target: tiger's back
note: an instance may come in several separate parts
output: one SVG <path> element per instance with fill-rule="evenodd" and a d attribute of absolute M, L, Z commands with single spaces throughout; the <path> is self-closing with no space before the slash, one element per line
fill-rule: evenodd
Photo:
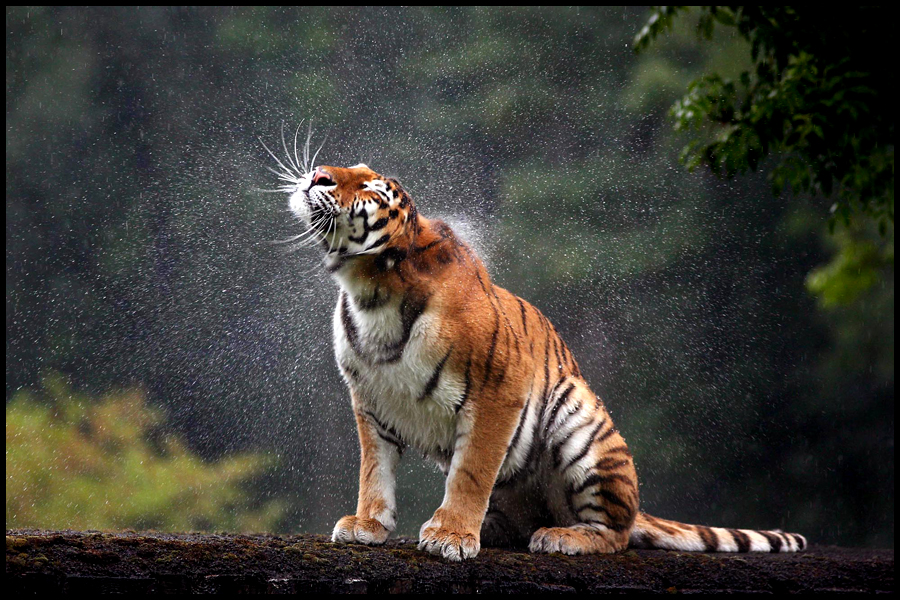
<path fill-rule="evenodd" d="M 336 358 L 351 393 L 361 446 L 360 491 L 356 513 L 340 520 L 334 530 L 334 541 L 383 542 L 396 525 L 395 470 L 404 446 L 413 445 L 435 460 L 447 476 L 443 503 L 420 531 L 420 547 L 456 561 L 476 555 L 481 543 L 506 545 L 528 541 L 531 551 L 575 554 L 617 551 L 631 545 L 689 550 L 798 550 L 805 545 L 802 535 L 715 529 L 656 519 L 638 512 L 638 485 L 632 457 L 602 402 L 589 389 L 572 354 L 545 315 L 525 301 L 492 283 L 481 261 L 444 223 L 423 218 L 397 180 L 385 179 L 362 165 L 354 168 L 319 167 L 300 182 L 292 202 L 310 213 L 324 206 L 331 216 L 322 244 L 326 249 L 326 265 L 341 287 L 334 320 Z"/>

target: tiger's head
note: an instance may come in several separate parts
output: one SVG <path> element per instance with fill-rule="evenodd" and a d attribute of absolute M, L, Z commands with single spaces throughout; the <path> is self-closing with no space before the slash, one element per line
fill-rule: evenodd
<path fill-rule="evenodd" d="M 317 166 L 299 179 L 289 201 L 290 210 L 309 226 L 309 235 L 318 240 L 329 256 L 340 257 L 381 254 L 393 246 L 407 241 L 408 223 L 416 223 L 416 210 L 412 200 L 396 179 L 379 175 L 363 163 L 352 167 Z"/>

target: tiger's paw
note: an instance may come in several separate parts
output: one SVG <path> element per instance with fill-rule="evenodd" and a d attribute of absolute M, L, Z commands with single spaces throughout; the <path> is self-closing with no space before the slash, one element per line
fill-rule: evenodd
<path fill-rule="evenodd" d="M 439 555 L 451 561 L 458 562 L 465 559 L 474 558 L 480 550 L 480 541 L 478 533 L 441 526 L 437 515 L 424 524 L 420 530 L 418 548 L 432 554 Z"/>
<path fill-rule="evenodd" d="M 369 545 L 379 545 L 385 542 L 390 532 L 382 523 L 375 519 L 359 518 L 351 514 L 340 519 L 335 526 L 332 536 L 332 541 L 338 543 L 349 543 L 354 542 Z"/>
<path fill-rule="evenodd" d="M 569 555 L 604 553 L 613 553 L 620 549 L 604 537 L 600 531 L 587 527 L 553 527 L 538 529 L 532 536 L 529 545 L 529 550 L 534 553 L 548 553 L 557 552 Z"/>

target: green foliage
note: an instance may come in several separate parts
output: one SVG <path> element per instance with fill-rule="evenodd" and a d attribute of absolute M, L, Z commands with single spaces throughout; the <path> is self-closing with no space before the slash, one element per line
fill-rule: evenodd
<path fill-rule="evenodd" d="M 854 214 L 875 222 L 880 236 L 892 238 L 894 217 L 894 109 L 887 104 L 893 92 L 894 68 L 887 61 L 892 22 L 871 7 L 843 7 L 839 19 L 814 7 L 703 7 L 697 25 L 698 34 L 709 40 L 716 25 L 735 29 L 749 42 L 753 66 L 732 80 L 715 72 L 695 80 L 671 110 L 677 129 L 694 131 L 696 138 L 687 145 L 681 158 L 691 169 L 707 164 L 717 175 L 729 178 L 758 168 L 769 154 L 779 157 L 769 176 L 776 196 L 786 188 L 826 199 L 830 206 L 832 232 L 837 223 L 850 228 Z M 635 41 L 636 49 L 646 48 L 653 39 L 670 28 L 683 7 L 657 7 Z M 857 297 L 855 293 L 834 295 L 832 286 L 824 285 L 821 272 L 812 276 L 811 290 L 829 294 L 828 303 Z M 834 273 L 845 268 L 849 260 L 847 249 L 826 270 Z M 855 285 L 872 284 L 879 278 L 871 268 L 868 276 L 856 278 Z M 875 262 L 891 261 L 885 255 Z"/>
<path fill-rule="evenodd" d="M 101 529 L 121 529 L 271 531 L 282 510 L 273 502 L 257 508 L 250 505 L 243 485 L 272 465 L 270 460 L 255 454 L 240 454 L 211 464 L 202 460 L 187 448 L 181 438 L 165 430 L 162 414 L 147 405 L 142 391 L 132 390 L 110 394 L 98 400 L 74 392 L 59 374 L 45 376 L 41 394 L 21 390 L 6 406 L 6 527 Z"/>
<path fill-rule="evenodd" d="M 837 249 L 834 259 L 827 264 L 817 268 L 808 274 L 806 281 L 807 288 L 817 296 L 822 306 L 827 309 L 850 304 L 882 280 L 888 269 L 892 272 L 894 264 L 893 241 L 884 241 L 880 244 L 873 240 L 874 236 L 848 230 L 835 233 L 834 239 Z"/>

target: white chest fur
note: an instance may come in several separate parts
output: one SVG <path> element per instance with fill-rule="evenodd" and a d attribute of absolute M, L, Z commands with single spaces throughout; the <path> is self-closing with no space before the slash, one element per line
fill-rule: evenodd
<path fill-rule="evenodd" d="M 439 315 L 425 303 L 421 311 L 410 314 L 408 299 L 401 297 L 378 298 L 372 290 L 342 283 L 342 290 L 334 316 L 334 341 L 336 358 L 345 378 L 367 410 L 372 410 L 380 422 L 392 428 L 406 443 L 430 454 L 451 453 L 455 439 L 457 418 L 456 408 L 462 399 L 465 389 L 463 377 L 447 366 L 449 351 L 439 347 L 436 333 L 439 329 Z M 359 301 L 360 296 L 370 301 Z"/>

